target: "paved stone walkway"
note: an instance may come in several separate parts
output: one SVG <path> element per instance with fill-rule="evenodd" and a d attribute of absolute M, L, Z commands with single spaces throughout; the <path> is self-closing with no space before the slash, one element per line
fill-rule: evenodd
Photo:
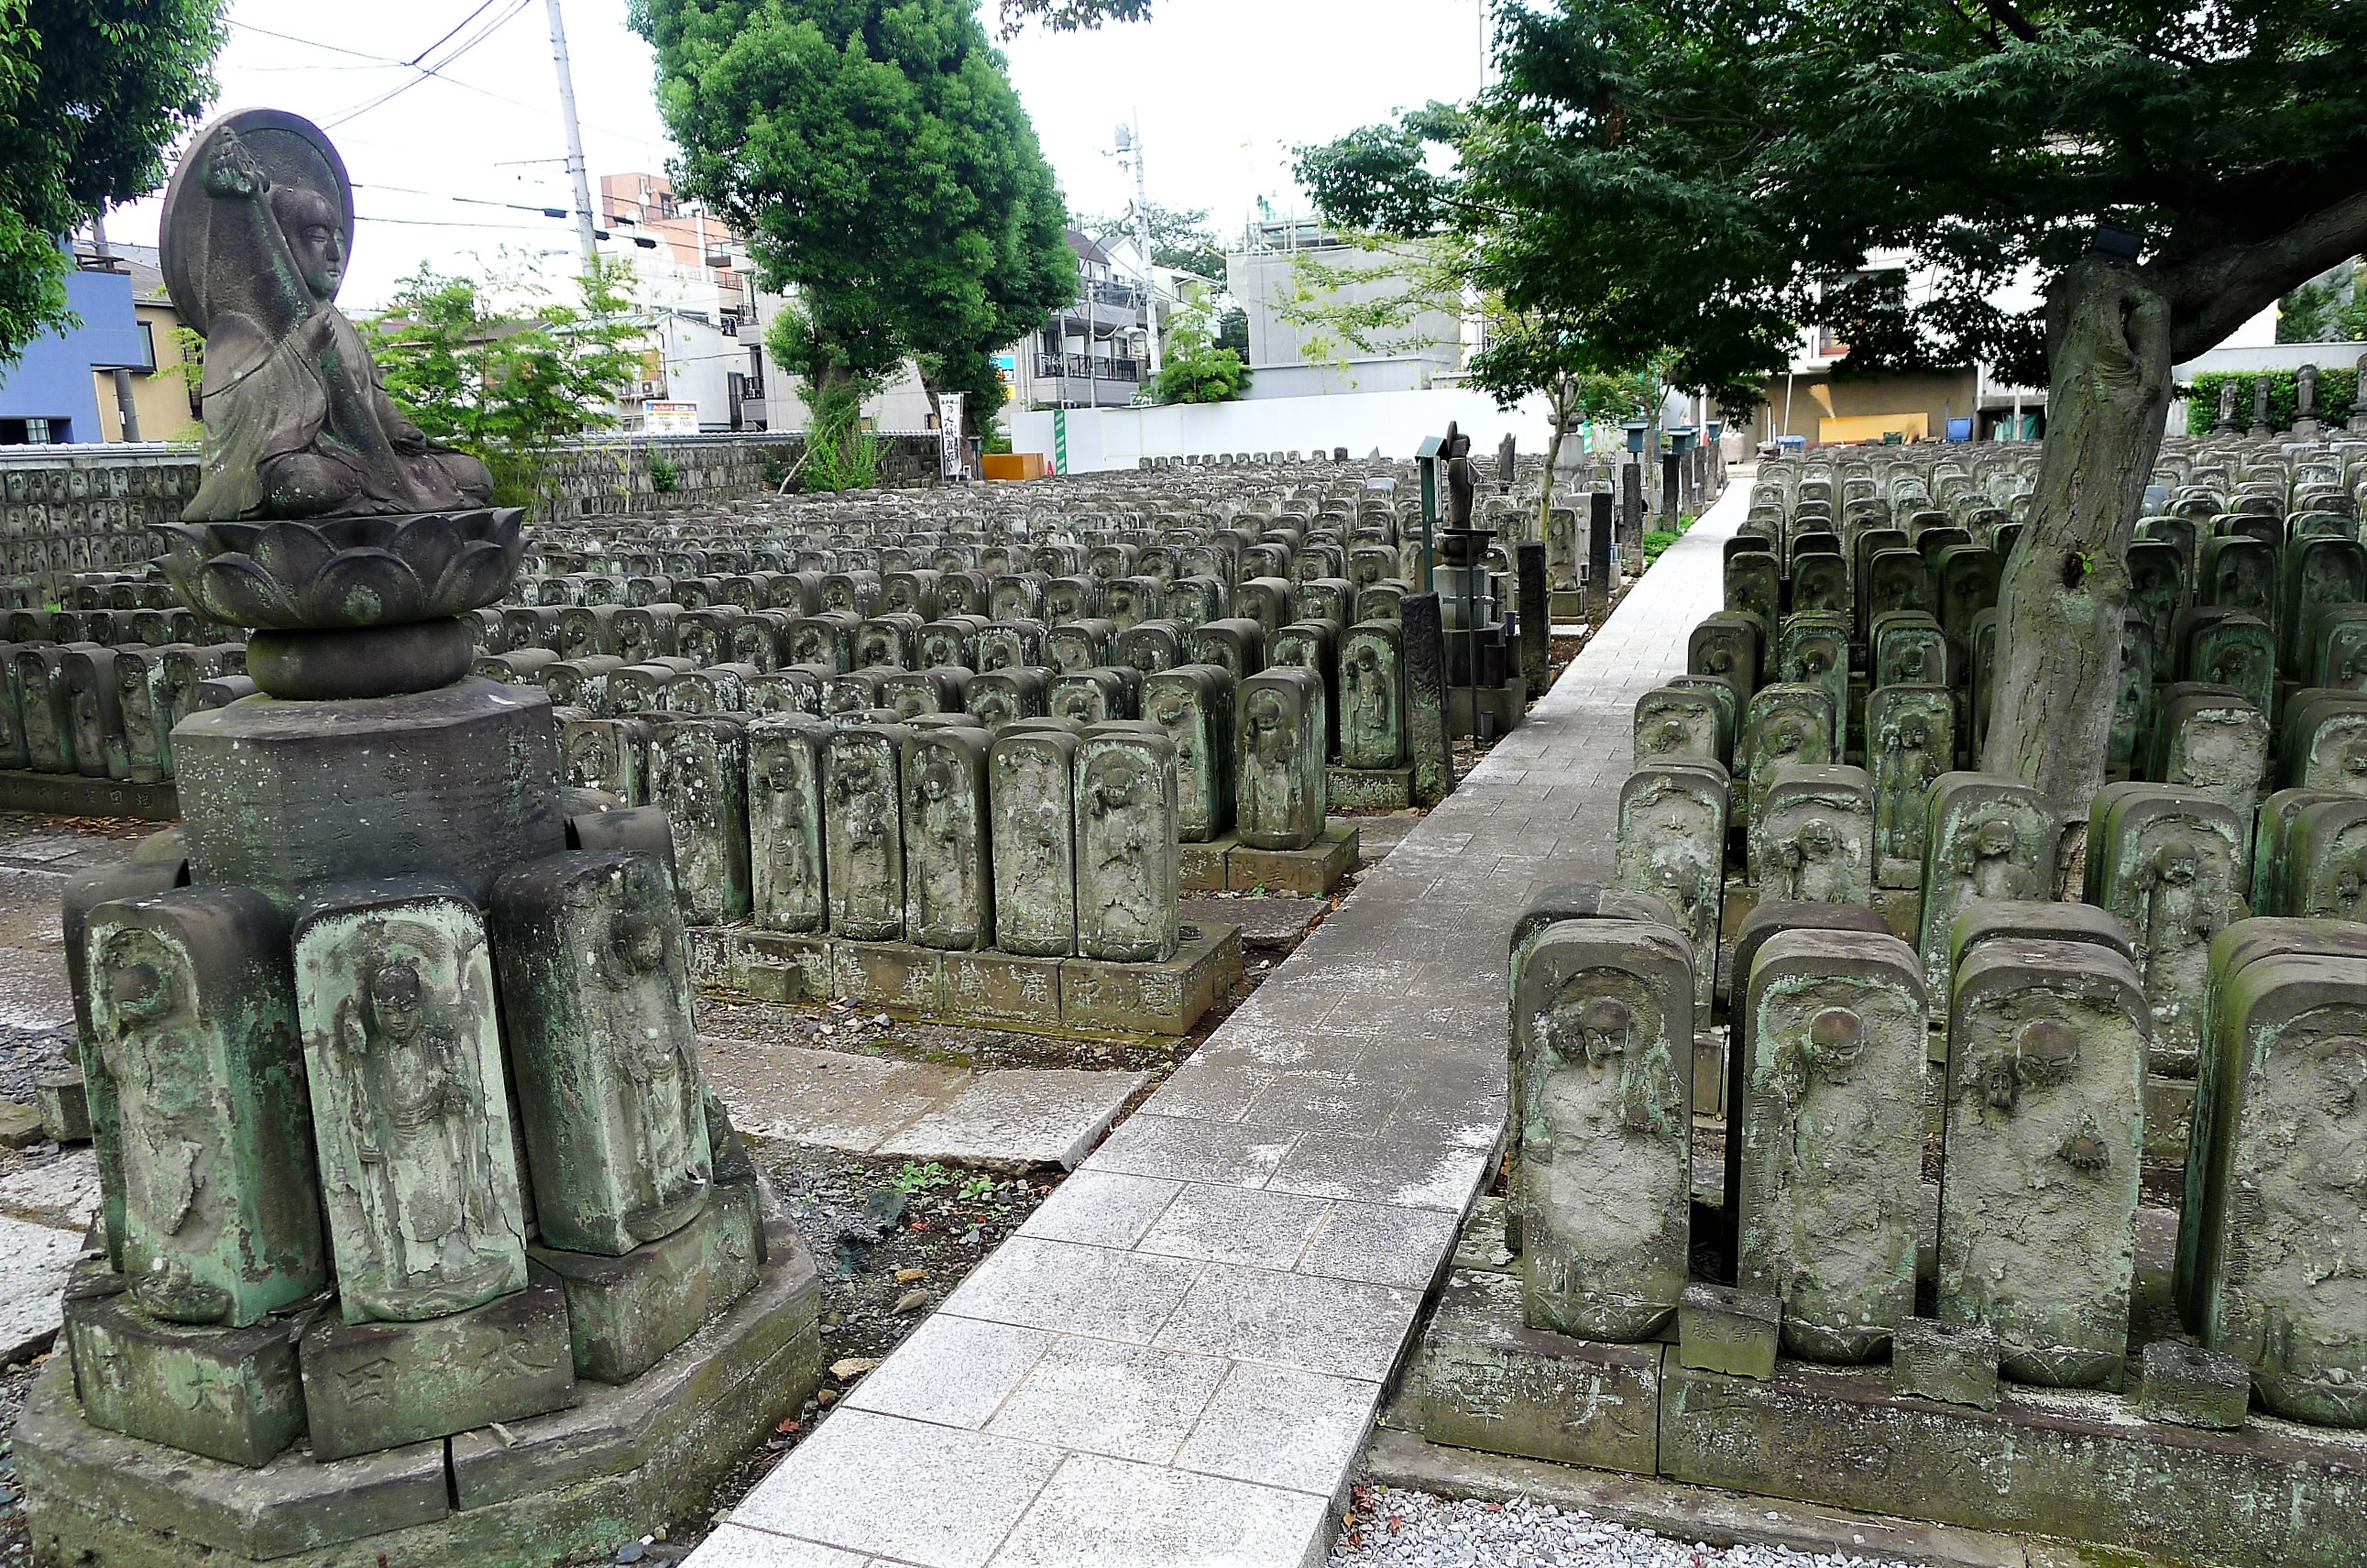
<path fill-rule="evenodd" d="M 1045 1205 L 773 1472 L 688 1561 L 696 1568 L 1303 1568 L 1321 1562 L 1382 1385 L 1409 1340 L 1422 1297 L 1449 1257 L 1459 1220 L 1485 1183 L 1503 1118 L 1507 933 L 1523 902 L 1545 883 L 1607 875 L 1618 785 L 1628 768 L 1634 699 L 1683 667 L 1686 633 L 1721 601 L 1721 543 L 1744 514 L 1747 481 L 1738 475 L 1719 506 L 1650 571 L 1536 710 Z"/>

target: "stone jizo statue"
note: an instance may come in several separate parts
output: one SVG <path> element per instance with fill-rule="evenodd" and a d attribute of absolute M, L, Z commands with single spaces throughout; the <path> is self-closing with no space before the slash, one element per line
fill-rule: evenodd
<path fill-rule="evenodd" d="M 492 475 L 479 460 L 435 445 L 386 395 L 365 340 L 334 302 L 353 239 L 352 191 L 339 156 L 316 126 L 279 111 L 245 110 L 221 117 L 202 130 L 167 189 L 162 244 L 164 270 L 180 315 L 206 336 L 204 483 L 183 516 L 189 522 L 402 514 L 481 506 L 492 496 Z"/>

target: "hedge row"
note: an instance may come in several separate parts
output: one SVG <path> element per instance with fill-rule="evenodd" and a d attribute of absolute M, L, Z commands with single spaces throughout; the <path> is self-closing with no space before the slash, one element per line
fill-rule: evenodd
<path fill-rule="evenodd" d="M 2294 369 L 2278 369 L 2255 372 L 2214 372 L 2196 375 L 2183 392 L 2188 399 L 2188 435 L 2208 435 L 2217 421 L 2222 386 L 2231 382 L 2236 385 L 2235 422 L 2239 429 L 2248 430 L 2253 421 L 2254 382 L 2265 380 L 2269 387 L 2269 424 L 2274 431 L 2291 430 L 2296 416 L 2298 376 Z M 2356 368 L 2321 367 L 2318 383 L 2316 416 L 2323 425 L 2339 426 L 2347 419 L 2358 380 Z"/>

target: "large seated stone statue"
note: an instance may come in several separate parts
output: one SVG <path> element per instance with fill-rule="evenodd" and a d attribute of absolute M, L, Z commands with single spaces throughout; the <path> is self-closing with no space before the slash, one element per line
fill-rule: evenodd
<path fill-rule="evenodd" d="M 350 186 L 337 153 L 309 123 L 276 111 L 248 109 L 210 122 L 177 169 L 166 196 L 164 254 L 169 289 L 183 319 L 205 335 L 203 483 L 182 516 L 187 523 L 413 513 L 483 506 L 492 496 L 492 474 L 479 460 L 436 445 L 387 397 L 362 335 L 334 304 L 355 223 Z"/>

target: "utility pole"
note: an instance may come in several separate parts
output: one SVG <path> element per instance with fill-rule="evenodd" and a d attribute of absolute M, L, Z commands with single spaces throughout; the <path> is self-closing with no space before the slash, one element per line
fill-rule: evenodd
<path fill-rule="evenodd" d="M 133 385 L 129 369 L 118 367 L 112 369 L 112 382 L 119 408 L 122 438 L 126 443 L 140 442 L 142 436 Z M 103 260 L 109 258 L 111 254 L 104 229 L 103 215 L 94 215 L 91 226 L 95 254 Z"/>
<path fill-rule="evenodd" d="M 1130 158 L 1136 180 L 1135 233 L 1143 259 L 1143 273 L 1148 299 L 1148 367 L 1151 380 L 1156 382 L 1162 370 L 1158 312 L 1159 293 L 1151 247 L 1151 235 L 1147 199 L 1147 182 L 1140 133 L 1136 124 L 1120 124 L 1116 133 L 1117 151 L 1122 159 Z"/>
<path fill-rule="evenodd" d="M 597 255 L 594 216 L 561 10 L 561 0 L 546 0 L 567 147 L 566 167 L 572 182 L 575 211 L 586 278 L 596 272 Z"/>

